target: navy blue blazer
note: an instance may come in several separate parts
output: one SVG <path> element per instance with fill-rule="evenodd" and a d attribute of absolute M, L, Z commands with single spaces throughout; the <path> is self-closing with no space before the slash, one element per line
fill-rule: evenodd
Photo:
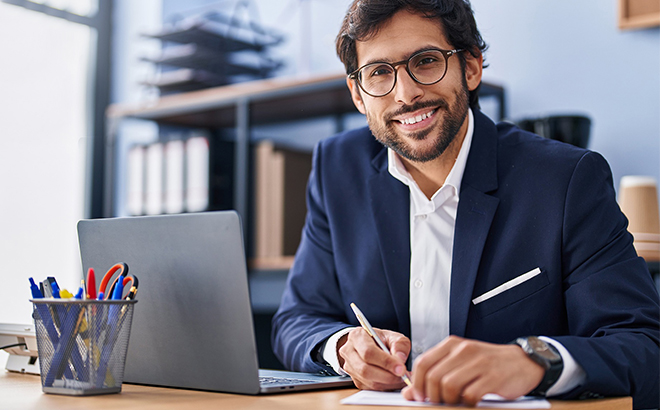
<path fill-rule="evenodd" d="M 507 123 L 496 124 L 476 110 L 474 134 L 461 186 L 455 230 L 450 296 L 450 334 L 496 343 L 507 343 L 520 336 L 541 335 L 552 337 L 564 345 L 586 372 L 586 382 L 565 396 L 571 398 L 599 395 L 616 396 L 633 395 L 635 407 L 658 407 L 659 390 L 659 304 L 657 291 L 644 261 L 635 253 L 625 218 L 616 203 L 609 164 L 599 154 L 535 136 Z M 343 133 L 320 142 L 315 149 L 307 193 L 308 212 L 302 238 L 280 307 L 273 320 L 273 350 L 288 369 L 313 372 L 330 369 L 317 361 L 314 352 L 330 335 L 347 326 L 359 326 L 348 304 L 355 301 L 375 327 L 398 331 L 410 338 L 409 293 L 410 263 L 409 188 L 391 176 L 387 169 L 387 150 L 376 141 L 367 127 Z M 542 273 L 484 302 L 473 304 L 471 299 L 538 267 Z"/>

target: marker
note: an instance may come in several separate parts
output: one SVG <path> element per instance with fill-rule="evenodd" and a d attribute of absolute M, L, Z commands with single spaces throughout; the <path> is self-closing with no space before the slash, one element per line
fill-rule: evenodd
<path fill-rule="evenodd" d="M 60 298 L 65 299 L 70 299 L 74 297 L 74 295 L 67 290 L 65 289 L 63 289 L 59 292 Z"/>
<path fill-rule="evenodd" d="M 39 299 L 43 298 L 43 295 L 39 288 L 36 284 L 32 277 L 29 278 L 31 292 L 34 299 Z"/>
<path fill-rule="evenodd" d="M 389 350 L 375 332 L 373 328 L 364 315 L 360 310 L 355 304 L 356 303 L 351 303 L 350 305 L 362 327 L 376 342 L 381 349 L 387 353 L 390 354 Z M 409 386 L 413 385 L 412 384 L 406 373 L 404 373 L 400 378 Z"/>
<path fill-rule="evenodd" d="M 81 286 L 78 290 L 77 294 L 75 295 L 75 299 L 81 300 L 83 297 L 83 286 Z"/>
<path fill-rule="evenodd" d="M 95 299 L 97 295 L 96 292 L 96 283 L 94 269 L 89 267 L 87 277 L 87 298 L 90 299 Z"/>
<path fill-rule="evenodd" d="M 113 294 L 112 295 L 111 299 L 116 300 L 121 300 L 122 298 L 123 291 L 124 287 L 123 281 L 123 277 L 120 276 L 118 280 L 115 285 Z"/>

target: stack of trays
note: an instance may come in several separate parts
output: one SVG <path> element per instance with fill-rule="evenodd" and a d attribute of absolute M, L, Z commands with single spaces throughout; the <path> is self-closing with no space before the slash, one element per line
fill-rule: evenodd
<path fill-rule="evenodd" d="M 172 24 L 165 25 L 158 33 L 145 33 L 143 36 L 160 40 L 164 46 L 159 56 L 143 57 L 142 60 L 156 64 L 160 71 L 156 78 L 143 82 L 147 85 L 158 87 L 161 95 L 191 91 L 245 81 L 268 78 L 273 76 L 275 71 L 283 67 L 283 62 L 271 59 L 268 55 L 271 48 L 280 44 L 284 39 L 282 35 L 262 27 L 251 21 L 244 21 L 232 16 L 228 16 L 220 12 L 210 12 L 202 15 L 189 17 Z"/>

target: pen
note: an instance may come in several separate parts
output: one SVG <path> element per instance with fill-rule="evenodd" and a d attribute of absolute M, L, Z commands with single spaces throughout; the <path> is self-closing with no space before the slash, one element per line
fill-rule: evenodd
<path fill-rule="evenodd" d="M 122 297 L 124 287 L 123 283 L 123 279 L 124 278 L 120 277 L 116 284 L 114 290 L 113 290 L 111 299 L 115 300 L 119 300 L 123 298 Z"/>
<path fill-rule="evenodd" d="M 382 341 L 375 332 L 373 328 L 364 315 L 356 305 L 355 303 L 351 303 L 350 305 L 362 327 L 376 342 L 380 348 L 384 351 L 389 354 L 390 352 Z M 409 386 L 413 385 L 408 377 L 405 372 L 401 377 L 404 382 Z"/>
<path fill-rule="evenodd" d="M 75 294 L 75 299 L 81 300 L 82 298 L 83 300 L 83 290 L 84 286 L 81 286 L 78 291 L 76 295 Z"/>
<path fill-rule="evenodd" d="M 46 282 L 50 284 L 51 291 L 52 293 L 52 297 L 56 298 L 57 299 L 61 298 L 59 285 L 57 283 L 54 277 L 47 277 Z"/>

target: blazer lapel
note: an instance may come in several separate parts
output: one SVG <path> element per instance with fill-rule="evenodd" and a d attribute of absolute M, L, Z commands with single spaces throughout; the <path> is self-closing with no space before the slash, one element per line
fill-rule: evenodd
<path fill-rule="evenodd" d="M 475 125 L 472 143 L 462 182 L 455 229 L 450 292 L 450 334 L 464 336 L 475 282 L 484 246 L 499 202 L 499 198 L 486 194 L 497 189 L 497 131 L 493 122 L 475 109 L 474 113 Z"/>
<path fill-rule="evenodd" d="M 399 324 L 399 331 L 410 338 L 409 294 L 410 268 L 410 209 L 409 188 L 405 185 L 390 175 L 387 169 L 387 150 L 383 148 L 371 162 L 378 172 L 370 178 L 368 185 L 371 203 L 381 254 L 384 269 Z"/>

